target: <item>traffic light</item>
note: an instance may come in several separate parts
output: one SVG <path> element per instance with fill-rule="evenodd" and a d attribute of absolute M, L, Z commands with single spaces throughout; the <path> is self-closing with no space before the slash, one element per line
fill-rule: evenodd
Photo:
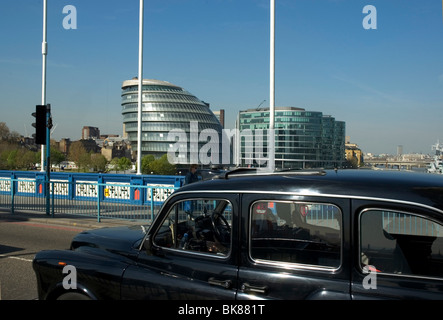
<path fill-rule="evenodd" d="M 36 122 L 31 125 L 36 128 L 35 133 L 33 136 L 36 144 L 46 145 L 46 140 L 47 124 L 46 126 L 47 119 L 46 121 L 47 115 L 47 106 L 45 105 L 37 105 L 36 108 L 36 112 L 31 114 L 36 118 Z"/>

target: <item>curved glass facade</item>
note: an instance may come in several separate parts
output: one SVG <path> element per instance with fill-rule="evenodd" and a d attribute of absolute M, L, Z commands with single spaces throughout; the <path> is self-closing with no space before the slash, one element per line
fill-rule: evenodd
<path fill-rule="evenodd" d="M 323 116 L 322 112 L 314 112 L 292 107 L 280 107 L 275 109 L 274 127 L 275 131 L 275 168 L 296 168 L 333 167 L 341 165 L 344 159 L 345 123 L 328 116 Z M 239 163 L 244 166 L 249 165 L 259 166 L 266 165 L 268 147 L 267 142 L 267 131 L 269 127 L 269 109 L 252 109 L 239 112 L 238 127 L 240 132 L 239 147 Z"/>
<path fill-rule="evenodd" d="M 198 126 L 198 136 L 203 129 L 212 129 L 220 135 L 222 132 L 222 126 L 207 104 L 180 87 L 164 81 L 143 79 L 143 86 L 142 109 L 142 139 L 141 148 L 142 156 L 152 154 L 157 158 L 169 152 L 177 140 L 171 141 L 168 137 L 170 132 L 180 130 L 186 133 L 188 143 L 186 156 L 179 163 L 189 163 L 198 158 L 200 148 L 208 142 L 198 142 L 197 150 L 189 145 L 192 125 Z M 122 87 L 122 110 L 124 129 L 128 139 L 132 145 L 132 149 L 137 153 L 138 131 L 138 79 L 124 81 Z"/>

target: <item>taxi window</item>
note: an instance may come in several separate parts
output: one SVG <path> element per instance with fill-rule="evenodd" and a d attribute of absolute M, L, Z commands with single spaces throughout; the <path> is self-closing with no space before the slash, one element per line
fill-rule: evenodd
<path fill-rule="evenodd" d="M 336 205 L 328 204 L 297 202 L 283 202 L 257 201 L 250 207 L 250 254 L 252 259 L 280 263 L 288 263 L 318 267 L 339 268 L 341 261 L 342 231 L 342 217 L 340 209 Z"/>
<path fill-rule="evenodd" d="M 439 223 L 423 216 L 409 213 L 375 209 L 362 212 L 360 219 L 360 264 L 362 269 L 367 266 L 372 268 L 378 272 L 394 274 L 435 277 L 443 277 L 443 226 Z"/>
<path fill-rule="evenodd" d="M 161 227 L 157 232 L 154 238 L 154 244 L 162 247 L 192 252 L 207 253 L 222 256 L 226 256 L 230 254 L 231 244 L 232 206 L 229 201 L 221 199 L 191 199 L 184 201 L 179 201 L 172 206 L 168 214 Z"/>

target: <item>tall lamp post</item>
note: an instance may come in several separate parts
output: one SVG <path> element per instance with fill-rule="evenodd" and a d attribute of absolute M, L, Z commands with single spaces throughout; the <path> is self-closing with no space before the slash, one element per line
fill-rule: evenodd
<path fill-rule="evenodd" d="M 42 94 L 41 105 L 46 105 L 46 73 L 47 47 L 48 49 L 47 40 L 47 0 L 43 0 L 43 30 L 42 53 Z M 41 144 L 41 171 L 44 172 L 45 170 L 45 145 Z"/>
<path fill-rule="evenodd" d="M 275 135 L 274 128 L 275 106 L 275 0 L 270 0 L 270 118 L 268 140 L 268 168 L 271 172 L 275 170 Z"/>
<path fill-rule="evenodd" d="M 142 95 L 143 89 L 143 41 L 144 7 L 144 0 L 140 0 L 139 33 L 139 60 L 138 81 L 139 79 L 138 88 L 138 128 L 137 135 L 138 133 L 137 144 L 137 174 L 141 176 L 141 159 L 142 137 L 142 103 L 143 99 Z"/>
<path fill-rule="evenodd" d="M 41 172 L 46 170 L 45 185 L 46 207 L 46 214 L 49 215 L 50 213 L 50 130 L 52 127 L 51 113 L 50 106 L 46 102 L 46 85 L 47 53 L 48 46 L 47 43 L 47 0 L 43 0 L 43 30 L 42 53 L 42 98 L 41 103 L 46 109 L 46 148 L 44 144 L 41 145 Z"/>

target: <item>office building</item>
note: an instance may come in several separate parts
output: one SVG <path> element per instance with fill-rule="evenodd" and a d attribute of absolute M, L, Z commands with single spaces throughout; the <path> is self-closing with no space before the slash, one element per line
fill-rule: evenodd
<path fill-rule="evenodd" d="M 90 126 L 84 126 L 82 129 L 82 138 L 83 140 L 94 139 L 99 139 L 100 137 L 100 132 L 99 128 Z"/>
<path fill-rule="evenodd" d="M 187 138 L 186 155 L 180 154 L 182 164 L 189 163 L 199 159 L 199 151 L 206 141 L 198 141 L 198 146 L 191 144 L 191 132 L 193 128 L 198 136 L 205 128 L 221 134 L 222 128 L 218 120 L 207 104 L 177 85 L 165 81 L 144 79 L 143 84 L 142 111 L 142 138 L 141 149 L 142 157 L 146 155 L 154 155 L 157 159 L 172 149 L 178 140 L 171 139 L 170 132 L 185 132 Z M 122 108 L 124 135 L 131 143 L 132 149 L 136 154 L 138 146 L 138 78 L 122 82 Z"/>
<path fill-rule="evenodd" d="M 225 110 L 223 109 L 221 109 L 217 111 L 213 111 L 214 115 L 216 116 L 220 123 L 223 129 L 225 126 Z"/>
<path fill-rule="evenodd" d="M 330 116 L 324 116 L 322 112 L 308 111 L 304 109 L 292 107 L 276 107 L 274 120 L 275 142 L 275 168 L 305 169 L 310 168 L 330 168 L 342 166 L 345 156 L 345 123 Z M 258 167 L 267 166 L 268 150 L 269 108 L 261 108 L 240 111 L 237 121 L 237 126 L 241 137 L 237 139 L 235 156 L 237 165 Z"/>

